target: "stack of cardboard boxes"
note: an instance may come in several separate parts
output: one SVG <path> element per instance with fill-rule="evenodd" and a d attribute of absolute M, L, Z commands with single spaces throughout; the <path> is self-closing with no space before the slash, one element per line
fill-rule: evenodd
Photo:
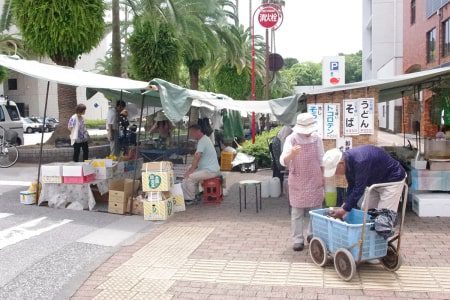
<path fill-rule="evenodd" d="M 144 219 L 155 221 L 168 219 L 174 212 L 184 211 L 185 207 L 184 198 L 182 193 L 180 184 L 175 184 L 174 172 L 172 163 L 167 161 L 163 161 L 161 162 L 157 162 L 145 163 L 142 168 L 142 189 L 145 194 L 143 203 L 144 215 Z"/>

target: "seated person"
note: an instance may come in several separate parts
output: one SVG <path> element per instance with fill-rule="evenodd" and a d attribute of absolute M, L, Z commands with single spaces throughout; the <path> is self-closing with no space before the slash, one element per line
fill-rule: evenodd
<path fill-rule="evenodd" d="M 201 181 L 219 176 L 220 174 L 220 168 L 214 146 L 209 138 L 201 132 L 201 126 L 195 125 L 189 126 L 189 136 L 198 141 L 195 155 L 191 166 L 186 173 L 182 185 L 184 197 L 186 202 L 192 202 L 195 198 L 198 185 Z"/>
<path fill-rule="evenodd" d="M 161 142 L 167 145 L 170 145 L 171 133 L 174 128 L 172 124 L 167 118 L 162 111 L 159 111 L 156 116 L 154 120 L 154 123 L 149 132 L 152 133 L 158 133 L 160 138 Z"/>

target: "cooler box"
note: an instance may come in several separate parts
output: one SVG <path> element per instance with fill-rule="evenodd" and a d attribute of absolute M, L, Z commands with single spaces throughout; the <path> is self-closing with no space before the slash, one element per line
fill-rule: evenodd
<path fill-rule="evenodd" d="M 41 170 L 42 179 L 42 183 L 62 183 L 63 181 L 63 163 L 52 163 L 50 164 L 42 165 Z"/>
<path fill-rule="evenodd" d="M 412 200 L 412 208 L 415 213 L 420 217 L 450 217 L 450 193 L 423 193 L 421 194 L 414 194 Z"/>
<path fill-rule="evenodd" d="M 36 204 L 37 196 L 36 192 L 25 191 L 21 191 L 20 194 L 20 200 L 21 204 L 30 205 Z"/>
<path fill-rule="evenodd" d="M 87 183 L 94 182 L 96 178 L 94 173 L 86 176 L 64 176 L 63 179 L 63 183 L 68 184 L 82 184 Z"/>
<path fill-rule="evenodd" d="M 174 176 L 172 167 L 172 163 L 167 161 L 160 162 L 155 162 L 145 163 L 142 167 L 142 189 L 144 192 L 169 191 L 174 183 Z"/>
<path fill-rule="evenodd" d="M 144 201 L 144 220 L 155 221 L 162 221 L 166 220 L 174 213 L 173 209 L 175 202 L 174 198 L 170 198 L 170 199 L 158 201 Z"/>

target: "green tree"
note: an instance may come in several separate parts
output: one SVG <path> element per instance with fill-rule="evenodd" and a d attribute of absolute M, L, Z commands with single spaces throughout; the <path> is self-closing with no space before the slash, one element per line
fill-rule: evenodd
<path fill-rule="evenodd" d="M 345 66 L 346 68 L 345 73 L 346 79 L 346 83 L 349 83 L 358 82 L 362 80 L 362 52 L 361 50 L 357 52 L 352 54 L 344 54 L 340 53 L 339 55 L 341 56 L 345 56 Z"/>
<path fill-rule="evenodd" d="M 321 64 L 312 62 L 304 62 L 293 65 L 290 69 L 287 69 L 280 71 L 281 76 L 282 76 L 286 79 L 290 86 L 296 86 L 294 85 L 300 86 L 321 85 L 322 83 Z"/>
<path fill-rule="evenodd" d="M 161 22 L 156 22 L 147 18 L 143 19 L 136 17 L 134 24 L 134 30 L 129 40 L 129 45 L 131 54 L 130 61 L 130 74 L 133 78 L 145 81 L 149 81 L 155 78 L 160 78 L 169 81 L 178 82 L 178 74 L 181 62 L 180 55 L 180 47 L 173 28 L 169 23 Z"/>
<path fill-rule="evenodd" d="M 104 18 L 105 5 L 103 0 L 68 0 L 64 1 L 56 0 L 13 0 L 13 9 L 15 22 L 24 38 L 26 45 L 38 55 L 48 57 L 58 65 L 74 67 L 79 56 L 90 51 L 97 46 L 103 37 L 105 27 Z M 59 118 L 62 124 L 67 124 L 68 120 L 73 113 L 77 104 L 76 87 L 58 84 L 58 98 Z M 58 126 L 49 142 L 53 142 L 58 137 L 67 137 L 69 133 L 66 126 Z"/>
<path fill-rule="evenodd" d="M 284 58 L 284 68 L 288 69 L 295 65 L 299 63 L 298 59 L 294 58 L 287 57 L 289 58 Z"/>

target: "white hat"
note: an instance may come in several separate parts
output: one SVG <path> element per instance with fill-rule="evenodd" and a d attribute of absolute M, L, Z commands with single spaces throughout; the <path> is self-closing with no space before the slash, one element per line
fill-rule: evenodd
<path fill-rule="evenodd" d="M 164 121 L 168 120 L 167 118 L 163 112 L 164 111 L 158 111 L 155 118 L 154 119 L 155 122 Z"/>
<path fill-rule="evenodd" d="M 343 153 L 339 149 L 335 148 L 328 151 L 324 154 L 323 158 L 324 176 L 327 177 L 331 177 L 335 175 L 336 169 L 339 162 L 341 161 Z"/>
<path fill-rule="evenodd" d="M 293 131 L 300 134 L 310 134 L 316 131 L 317 131 L 317 123 L 312 114 L 308 113 L 302 113 L 297 116 L 297 119 L 296 124 L 293 128 Z"/>

